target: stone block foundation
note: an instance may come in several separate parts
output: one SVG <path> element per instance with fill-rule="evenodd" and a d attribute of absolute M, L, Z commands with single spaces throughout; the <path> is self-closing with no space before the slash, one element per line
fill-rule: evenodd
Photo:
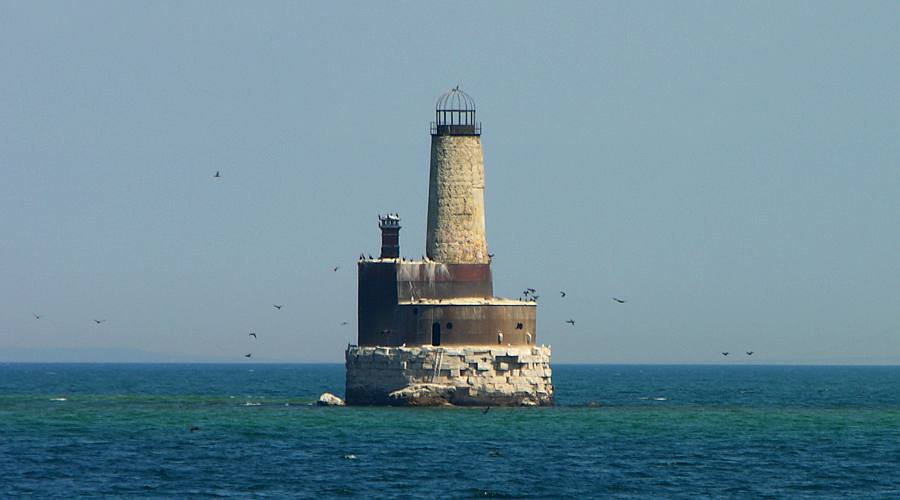
<path fill-rule="evenodd" d="M 550 364 L 551 349 L 547 346 L 525 346 L 509 347 L 487 346 L 443 347 L 435 346 L 397 347 L 369 347 L 349 346 L 346 352 L 346 402 L 352 405 L 413 405 L 430 406 L 446 404 L 465 406 L 549 406 L 553 404 L 553 389 Z"/>

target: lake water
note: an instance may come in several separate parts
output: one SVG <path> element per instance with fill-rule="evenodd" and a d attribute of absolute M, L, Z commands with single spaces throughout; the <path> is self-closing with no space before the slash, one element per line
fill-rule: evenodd
<path fill-rule="evenodd" d="M 692 498 L 697 497 L 810 497 L 900 498 L 900 367 L 681 366 L 554 365 L 558 407 L 549 408 L 495 408 L 486 413 L 476 408 L 324 408 L 310 405 L 324 390 L 343 395 L 343 365 L 73 364 L 0 364 L 0 497 L 204 497 L 235 496 L 311 498 L 554 498 L 583 496 Z"/>

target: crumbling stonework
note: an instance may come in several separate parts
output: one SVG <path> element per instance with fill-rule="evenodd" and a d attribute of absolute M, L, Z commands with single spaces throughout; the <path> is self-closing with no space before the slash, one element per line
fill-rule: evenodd
<path fill-rule="evenodd" d="M 405 347 L 366 347 L 350 346 L 346 352 L 346 402 L 351 405 L 382 404 L 429 406 L 445 404 L 479 406 L 544 406 L 553 404 L 553 389 L 550 364 L 550 348 L 546 346 L 493 347 L 487 346 L 447 347 L 427 346 Z"/>
<path fill-rule="evenodd" d="M 432 137 L 426 251 L 429 258 L 442 263 L 489 263 L 485 231 L 483 152 L 479 135 L 436 135 Z"/>

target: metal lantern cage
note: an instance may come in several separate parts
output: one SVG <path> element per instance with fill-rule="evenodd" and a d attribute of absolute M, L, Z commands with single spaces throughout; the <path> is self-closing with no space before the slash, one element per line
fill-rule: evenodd
<path fill-rule="evenodd" d="M 476 121 L 476 109 L 474 99 L 463 91 L 457 86 L 439 97 L 436 104 L 435 120 L 431 125 L 431 135 L 481 135 L 481 124 Z"/>

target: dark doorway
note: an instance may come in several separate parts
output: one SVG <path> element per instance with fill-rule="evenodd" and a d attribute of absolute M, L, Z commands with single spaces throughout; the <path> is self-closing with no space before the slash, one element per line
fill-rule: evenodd
<path fill-rule="evenodd" d="M 432 326 L 432 345 L 436 346 L 440 346 L 441 342 L 441 327 L 440 323 L 436 322 Z"/>

